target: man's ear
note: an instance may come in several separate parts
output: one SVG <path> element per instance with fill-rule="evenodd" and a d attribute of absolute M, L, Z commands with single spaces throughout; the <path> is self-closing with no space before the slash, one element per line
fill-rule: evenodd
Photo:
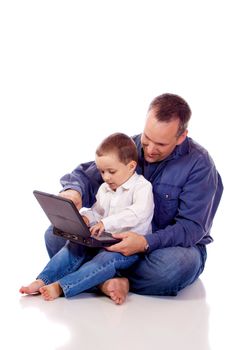
<path fill-rule="evenodd" d="M 177 139 L 177 141 L 176 145 L 179 145 L 186 139 L 188 132 L 187 128 Z"/>

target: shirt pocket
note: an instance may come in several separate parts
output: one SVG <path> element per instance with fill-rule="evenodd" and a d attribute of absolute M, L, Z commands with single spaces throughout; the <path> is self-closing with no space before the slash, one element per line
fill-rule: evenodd
<path fill-rule="evenodd" d="M 156 226 L 161 229 L 161 228 L 165 228 L 165 227 L 170 224 L 174 224 L 175 220 L 174 220 L 178 212 L 179 202 L 179 197 L 181 190 L 181 188 L 176 186 L 164 184 L 158 184 L 154 186 L 154 195 L 155 211 L 155 215 L 154 220 L 155 218 Z"/>

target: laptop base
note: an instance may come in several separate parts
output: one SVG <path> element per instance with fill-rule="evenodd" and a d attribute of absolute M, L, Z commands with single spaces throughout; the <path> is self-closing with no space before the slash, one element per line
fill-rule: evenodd
<path fill-rule="evenodd" d="M 96 239 L 93 237 L 83 237 L 79 235 L 71 234 L 64 232 L 63 232 L 55 227 L 53 229 L 53 233 L 58 236 L 71 241 L 75 243 L 84 245 L 90 247 L 96 248 L 107 247 L 112 245 L 121 241 L 120 239 L 118 240 L 111 238 L 108 239 L 110 240 L 106 240 L 106 237 L 104 237 L 104 241 Z"/>

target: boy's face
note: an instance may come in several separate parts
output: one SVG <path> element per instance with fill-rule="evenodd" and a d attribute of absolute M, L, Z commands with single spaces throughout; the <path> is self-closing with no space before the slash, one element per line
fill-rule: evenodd
<path fill-rule="evenodd" d="M 113 152 L 112 152 L 99 157 L 100 156 L 96 156 L 96 163 L 97 167 L 100 172 L 103 179 L 109 186 L 112 190 L 115 190 L 129 179 L 133 174 L 136 167 L 136 163 L 135 161 L 131 161 L 126 165 L 120 161 L 117 155 Z"/>

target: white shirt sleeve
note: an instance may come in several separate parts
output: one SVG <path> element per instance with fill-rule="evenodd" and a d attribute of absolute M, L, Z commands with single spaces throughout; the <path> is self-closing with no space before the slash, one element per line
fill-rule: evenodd
<path fill-rule="evenodd" d="M 92 207 L 81 211 L 81 214 L 87 217 L 89 221 L 89 225 L 91 226 L 98 222 L 103 218 L 104 214 L 104 209 L 101 205 L 101 201 L 100 198 L 102 198 L 105 194 L 105 184 L 102 184 L 99 189 L 96 195 L 96 201 Z"/>

